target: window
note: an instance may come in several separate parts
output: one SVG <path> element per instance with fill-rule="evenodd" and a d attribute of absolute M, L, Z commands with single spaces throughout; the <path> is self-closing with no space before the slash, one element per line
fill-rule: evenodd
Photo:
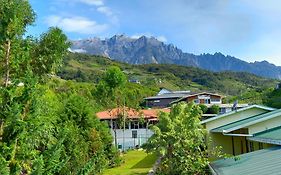
<path fill-rule="evenodd" d="M 146 127 L 147 123 L 145 122 L 143 123 L 139 123 L 139 129 L 146 129 Z"/>
<path fill-rule="evenodd" d="M 195 104 L 199 104 L 200 102 L 200 100 L 199 99 L 195 99 L 194 102 Z"/>
<path fill-rule="evenodd" d="M 263 149 L 264 147 L 263 148 L 263 143 L 259 143 L 259 149 Z"/>
<path fill-rule="evenodd" d="M 210 99 L 205 99 L 205 104 L 210 104 Z"/>
<path fill-rule="evenodd" d="M 131 121 L 131 129 L 139 129 L 139 122 L 137 121 Z"/>
<path fill-rule="evenodd" d="M 254 143 L 252 142 L 248 143 L 251 145 L 249 145 L 250 149 L 250 152 L 254 151 Z"/>
<path fill-rule="evenodd" d="M 137 138 L 137 131 L 132 131 L 132 138 Z"/>
<path fill-rule="evenodd" d="M 212 98 L 211 101 L 214 102 L 221 102 L 221 99 L 219 98 Z"/>

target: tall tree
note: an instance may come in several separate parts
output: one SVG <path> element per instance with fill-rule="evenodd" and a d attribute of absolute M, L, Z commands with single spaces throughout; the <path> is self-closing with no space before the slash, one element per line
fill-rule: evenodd
<path fill-rule="evenodd" d="M 9 83 L 10 73 L 10 68 L 11 60 L 14 59 L 14 58 L 12 54 L 15 50 L 14 43 L 18 41 L 24 34 L 26 31 L 26 27 L 34 22 L 35 18 L 35 14 L 30 5 L 28 1 L 24 0 L 2 0 L 0 3 L 0 43 L 2 52 L 1 61 L 4 62 L 4 66 L 1 68 L 6 71 L 4 71 L 4 85 L 7 87 Z"/>
<path fill-rule="evenodd" d="M 158 174 L 207 174 L 206 169 L 209 162 L 208 159 L 208 155 L 211 154 L 207 152 L 205 139 L 207 134 L 200 123 L 200 116 L 202 112 L 199 106 L 195 105 L 192 103 L 187 104 L 185 103 L 180 103 L 172 107 L 170 113 L 161 113 L 159 117 L 159 123 L 151 128 L 154 132 L 154 134 L 149 140 L 146 146 L 149 151 L 155 151 L 161 155 L 162 157 L 161 165 L 158 169 Z"/>

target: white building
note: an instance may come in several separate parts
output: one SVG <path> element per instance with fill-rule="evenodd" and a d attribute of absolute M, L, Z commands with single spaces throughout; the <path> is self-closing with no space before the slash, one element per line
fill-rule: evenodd
<path fill-rule="evenodd" d="M 125 150 L 139 147 L 140 146 L 147 142 L 148 138 L 150 138 L 154 133 L 149 129 L 149 125 L 154 124 L 158 122 L 157 116 L 160 111 L 167 112 L 171 111 L 168 109 L 154 109 L 142 110 L 138 111 L 134 109 L 126 108 L 115 108 L 110 110 L 100 112 L 96 114 L 98 118 L 102 121 L 106 121 L 110 127 L 112 135 L 114 139 L 114 144 L 120 149 Z"/>

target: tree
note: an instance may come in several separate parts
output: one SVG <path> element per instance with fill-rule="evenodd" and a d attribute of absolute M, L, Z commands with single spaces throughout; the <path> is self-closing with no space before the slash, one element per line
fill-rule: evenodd
<path fill-rule="evenodd" d="M 211 154 L 207 152 L 205 139 L 206 137 L 206 132 L 200 123 L 200 116 L 202 112 L 199 106 L 195 105 L 192 103 L 180 103 L 172 106 L 170 114 L 162 112 L 159 117 L 159 123 L 151 128 L 153 130 L 154 134 L 149 140 L 145 147 L 150 151 L 158 152 L 162 157 L 161 164 L 157 171 L 158 174 L 207 174 L 206 169 L 209 162 L 208 159 L 208 155 Z"/>
<path fill-rule="evenodd" d="M 10 68 L 11 60 L 14 59 L 13 55 L 16 51 L 15 46 L 17 45 L 13 43 L 17 43 L 26 31 L 26 27 L 34 22 L 35 18 L 35 14 L 30 5 L 28 1 L 22 0 L 2 0 L 0 3 L 0 43 L 2 52 L 1 62 L 4 62 L 3 71 L 4 69 L 4 85 L 7 87 L 9 83 L 10 73 Z"/>
<path fill-rule="evenodd" d="M 95 95 L 100 102 L 101 103 L 105 106 L 109 107 L 109 106 L 113 107 L 120 106 L 124 106 L 125 100 L 125 99 L 121 97 L 123 96 L 122 89 L 124 86 L 127 80 L 125 74 L 121 71 L 119 67 L 113 66 L 107 70 L 102 78 L 98 84 L 95 93 Z"/>
<path fill-rule="evenodd" d="M 219 114 L 220 110 L 219 106 L 217 105 L 212 105 L 209 109 L 209 113 L 212 114 Z"/>

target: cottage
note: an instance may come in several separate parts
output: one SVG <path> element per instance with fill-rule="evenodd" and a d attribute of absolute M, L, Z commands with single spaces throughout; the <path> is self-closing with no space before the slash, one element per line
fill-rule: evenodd
<path fill-rule="evenodd" d="M 146 142 L 154 133 L 149 129 L 149 125 L 154 124 L 158 122 L 158 116 L 157 118 L 159 112 L 169 112 L 169 109 L 156 109 L 140 110 L 138 111 L 134 109 L 130 108 L 116 108 L 105 111 L 99 112 L 95 115 L 102 121 L 107 122 L 111 131 L 111 133 L 114 139 L 114 144 L 120 149 L 125 150 L 136 147 L 140 146 Z M 121 120 L 125 120 L 125 122 L 119 121 Z"/>

